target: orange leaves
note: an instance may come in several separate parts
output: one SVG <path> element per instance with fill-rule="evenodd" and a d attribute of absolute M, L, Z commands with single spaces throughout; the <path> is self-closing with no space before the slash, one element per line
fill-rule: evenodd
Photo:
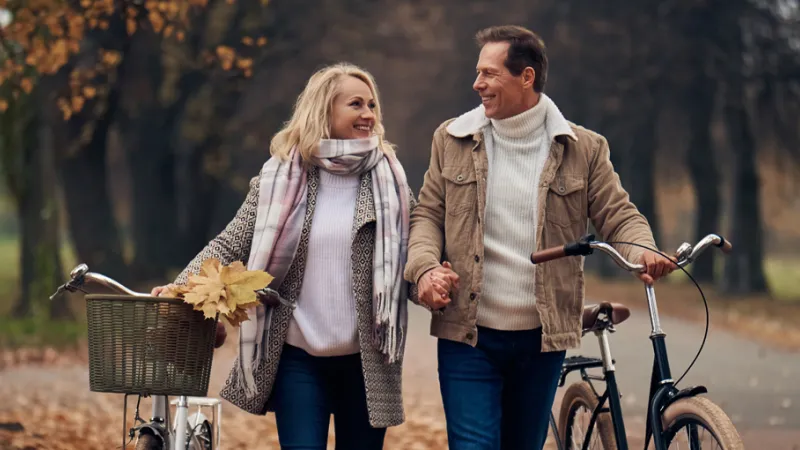
<path fill-rule="evenodd" d="M 28 94 L 32 91 L 33 87 L 33 81 L 29 78 L 23 78 L 20 82 L 20 86 L 23 91 L 27 94 Z"/>
<path fill-rule="evenodd" d="M 109 67 L 113 67 L 118 65 L 121 61 L 122 58 L 120 53 L 118 51 L 108 50 L 100 50 L 101 59 L 102 63 Z"/>
<path fill-rule="evenodd" d="M 150 11 L 148 17 L 153 28 L 156 33 L 161 33 L 164 28 L 165 24 L 165 20 L 163 16 L 157 11 Z"/>
<path fill-rule="evenodd" d="M 242 56 L 233 48 L 226 46 L 220 46 L 216 48 L 216 57 L 222 69 L 228 71 L 235 69 L 242 73 L 243 76 L 248 78 L 252 76 L 254 66 L 254 62 L 252 58 Z M 244 37 L 241 42 L 247 47 L 252 47 L 253 45 L 264 46 L 267 38 L 261 37 L 255 40 L 251 37 Z"/>
<path fill-rule="evenodd" d="M 219 46 L 216 50 L 216 55 L 220 62 L 221 66 L 224 70 L 230 70 L 233 66 L 236 56 L 235 50 L 230 47 L 224 46 Z"/>
<path fill-rule="evenodd" d="M 0 8 L 7 8 L 9 13 L 5 19 L 8 23 L 0 38 L 0 85 L 6 84 L 12 88 L 8 98 L 30 92 L 41 75 L 53 75 L 66 66 L 72 57 L 80 51 L 87 33 L 94 29 L 108 30 L 118 21 L 130 37 L 142 28 L 180 42 L 186 40 L 191 16 L 197 9 L 208 7 L 208 0 L 141 0 L 134 8 L 131 3 L 112 0 L 30 0 L 18 1 L 0 0 Z M 95 98 L 97 91 L 82 92 L 82 86 L 105 79 L 104 75 L 116 70 L 123 59 L 119 51 L 100 49 L 93 67 L 86 68 L 89 58 L 82 58 L 81 71 L 93 71 L 91 75 L 81 76 L 83 85 L 77 86 L 71 84 L 69 93 L 60 93 L 64 97 L 58 106 L 67 118 L 86 106 L 87 101 Z M 202 59 L 227 71 L 233 71 L 244 77 L 251 77 L 256 64 L 254 60 L 257 49 L 268 44 L 265 37 L 249 36 L 242 38 L 238 49 L 228 45 L 206 50 L 199 56 L 198 67 L 203 67 Z M 112 48 L 121 48 L 116 41 Z"/>

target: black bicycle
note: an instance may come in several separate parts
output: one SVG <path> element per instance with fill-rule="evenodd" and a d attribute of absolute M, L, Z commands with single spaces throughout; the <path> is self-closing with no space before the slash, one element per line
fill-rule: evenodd
<path fill-rule="evenodd" d="M 560 450 L 612 449 L 627 450 L 628 445 L 608 335 L 630 316 L 630 310 L 622 304 L 606 303 L 585 306 L 583 314 L 583 334 L 594 333 L 599 339 L 601 358 L 574 356 L 566 358 L 562 368 L 560 386 L 564 386 L 567 375 L 574 371 L 579 371 L 581 380 L 570 385 L 565 392 L 557 424 L 551 412 L 551 426 Z M 652 330 L 650 337 L 653 346 L 654 358 L 648 403 L 644 449 L 648 448 L 651 439 L 656 450 L 665 450 L 669 448 L 739 450 L 744 448 L 740 436 L 729 418 L 720 407 L 702 395 L 708 391 L 703 385 L 679 389 L 672 377 L 665 342 L 665 334 L 661 327 L 653 285 L 645 288 Z M 637 244 L 597 242 L 592 235 L 587 235 L 580 240 L 563 246 L 542 250 L 531 255 L 531 262 L 538 264 L 568 256 L 585 256 L 599 250 L 609 255 L 620 267 L 631 272 L 644 272 L 644 267 L 639 264 L 631 264 L 609 244 Z M 673 259 L 681 270 L 695 260 L 704 250 L 713 245 L 728 253 L 732 248 L 731 243 L 718 235 L 710 234 L 693 246 L 687 243 L 681 245 Z M 602 368 L 602 375 L 591 375 L 589 369 Z M 594 385 L 605 383 L 605 390 L 601 395 Z"/>

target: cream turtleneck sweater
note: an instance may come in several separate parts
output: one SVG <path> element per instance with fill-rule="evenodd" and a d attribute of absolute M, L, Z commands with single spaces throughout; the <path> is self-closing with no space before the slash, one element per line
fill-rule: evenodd
<path fill-rule="evenodd" d="M 482 295 L 478 310 L 477 320 L 479 325 L 499 330 L 525 330 L 540 327 L 541 323 L 535 305 L 535 267 L 530 261 L 530 255 L 536 248 L 535 235 L 537 216 L 537 188 L 543 168 L 548 156 L 551 140 L 546 128 L 547 110 L 545 102 L 540 100 L 536 106 L 515 116 L 500 120 L 491 120 L 490 131 L 484 133 L 489 161 L 484 237 L 485 253 Z"/>

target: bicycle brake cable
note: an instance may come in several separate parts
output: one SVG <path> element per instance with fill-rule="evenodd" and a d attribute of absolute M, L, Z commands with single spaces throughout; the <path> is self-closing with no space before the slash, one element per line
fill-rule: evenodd
<path fill-rule="evenodd" d="M 700 346 L 695 356 L 685 371 L 673 385 L 677 386 L 691 369 L 699 357 L 703 349 L 707 339 L 710 322 L 710 315 L 707 300 L 699 284 L 689 272 L 684 267 L 678 266 L 679 269 L 691 280 L 698 290 L 703 301 L 705 312 L 705 328 L 703 338 Z M 675 258 L 664 253 L 656 249 L 651 248 L 647 246 L 630 242 L 614 241 L 616 242 L 605 242 L 608 244 L 618 244 L 629 245 L 645 249 L 658 254 L 674 262 L 675 262 Z"/>

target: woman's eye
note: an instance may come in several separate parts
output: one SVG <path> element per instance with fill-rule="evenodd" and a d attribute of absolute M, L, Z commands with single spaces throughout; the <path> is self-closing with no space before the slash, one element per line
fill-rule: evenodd
<path fill-rule="evenodd" d="M 360 101 L 353 101 L 355 102 L 351 102 L 350 105 L 351 106 L 355 107 L 359 107 L 361 105 Z"/>
<path fill-rule="evenodd" d="M 375 109 L 376 105 L 377 104 L 371 103 L 369 105 L 370 110 L 371 109 Z"/>

